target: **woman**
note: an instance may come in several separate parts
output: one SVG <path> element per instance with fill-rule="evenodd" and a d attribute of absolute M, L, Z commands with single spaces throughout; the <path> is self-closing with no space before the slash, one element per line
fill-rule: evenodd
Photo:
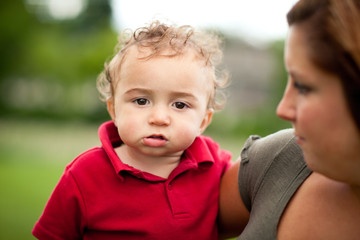
<path fill-rule="evenodd" d="M 295 137 L 289 137 L 293 133 L 280 132 L 258 140 L 251 138 L 243 150 L 241 164 L 237 163 L 224 177 L 222 184 L 220 213 L 224 231 L 242 232 L 240 239 L 360 239 L 360 24 L 360 0 L 299 0 L 286 16 L 290 27 L 285 47 L 285 63 L 289 77 L 283 98 L 279 104 L 277 111 L 278 116 L 292 123 Z M 300 152 L 293 144 L 294 140 L 301 148 L 307 165 L 313 173 L 306 167 L 300 170 L 303 161 Z M 234 184 L 239 166 L 239 192 Z M 298 167 L 298 171 L 293 170 Z"/>

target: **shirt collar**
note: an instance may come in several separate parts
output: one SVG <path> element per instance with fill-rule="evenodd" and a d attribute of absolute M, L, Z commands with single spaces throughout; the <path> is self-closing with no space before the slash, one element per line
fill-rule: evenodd
<path fill-rule="evenodd" d="M 118 133 L 117 128 L 112 121 L 107 121 L 100 126 L 98 132 L 101 143 L 113 166 L 117 174 L 123 171 L 132 172 L 133 174 L 142 176 L 143 174 L 137 170 L 121 162 L 119 158 L 114 149 L 115 148 L 123 143 Z M 212 164 L 215 161 L 213 157 L 212 150 L 209 145 L 209 137 L 203 136 L 198 136 L 194 141 L 184 152 L 183 158 L 180 163 L 178 167 L 183 168 L 182 172 L 187 169 L 191 168 L 195 168 L 199 167 L 199 164 L 208 163 Z"/>

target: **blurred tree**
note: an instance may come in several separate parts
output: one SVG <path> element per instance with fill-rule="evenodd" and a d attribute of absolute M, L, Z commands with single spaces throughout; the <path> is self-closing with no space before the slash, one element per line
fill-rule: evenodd
<path fill-rule="evenodd" d="M 5 77 L 11 75 L 15 72 L 18 72 L 19 69 L 23 64 L 21 56 L 22 56 L 26 47 L 26 42 L 28 37 L 31 33 L 31 29 L 34 29 L 37 24 L 36 18 L 27 13 L 24 5 L 22 0 L 4 0 L 1 2 L 0 15 L 0 49 L 1 55 L 0 66 L 0 81 L 4 80 Z"/>
<path fill-rule="evenodd" d="M 283 95 L 287 81 L 287 73 L 285 69 L 284 58 L 284 44 L 285 46 L 284 40 L 277 40 L 279 41 L 274 41 L 270 46 L 270 50 L 273 54 L 274 55 L 275 65 L 272 83 L 272 88 L 273 104 L 277 105 L 281 99 Z"/>
<path fill-rule="evenodd" d="M 113 49 L 116 43 L 116 34 L 111 27 L 111 9 L 109 1 L 99 0 L 88 0 L 82 13 L 75 18 L 62 20 L 52 18 L 46 10 L 46 6 L 34 4 L 34 1 L 10 0 L 3 0 L 0 12 L 0 47 L 2 55 L 0 71 L 0 112 L 9 114 L 20 113 L 25 113 L 29 115 L 46 115 L 58 118 L 71 117 L 101 118 L 106 116 L 99 106 L 95 89 L 95 80 L 98 73 L 102 70 L 104 61 L 113 53 Z"/>

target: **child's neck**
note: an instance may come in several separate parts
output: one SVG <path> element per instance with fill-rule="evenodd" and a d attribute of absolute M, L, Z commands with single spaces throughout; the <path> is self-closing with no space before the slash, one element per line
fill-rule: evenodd
<path fill-rule="evenodd" d="M 172 155 L 162 156 L 152 156 L 146 155 L 128 147 L 128 146 L 124 144 L 114 149 L 122 162 L 139 170 L 150 173 L 157 176 L 164 178 L 168 178 L 171 172 L 179 165 L 182 153 L 182 152 L 177 153 Z"/>

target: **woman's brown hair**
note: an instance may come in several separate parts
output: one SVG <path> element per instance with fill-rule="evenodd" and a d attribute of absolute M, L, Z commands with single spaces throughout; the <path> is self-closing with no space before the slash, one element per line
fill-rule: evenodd
<path fill-rule="evenodd" d="M 309 56 L 313 63 L 320 68 L 335 75 L 339 76 L 351 114 L 353 116 L 359 130 L 360 130 L 360 0 L 299 0 L 287 14 L 287 18 L 289 26 L 296 24 L 303 28 L 309 49 Z"/>

